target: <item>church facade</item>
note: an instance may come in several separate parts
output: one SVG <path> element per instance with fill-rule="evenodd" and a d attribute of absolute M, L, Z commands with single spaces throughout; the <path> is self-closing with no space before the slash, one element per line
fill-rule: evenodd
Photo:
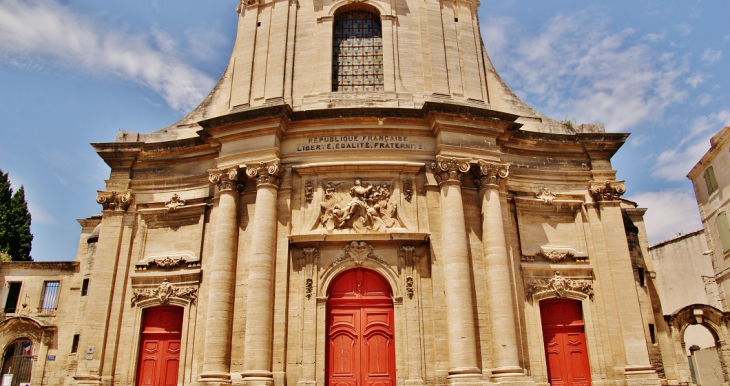
<path fill-rule="evenodd" d="M 180 122 L 152 133 L 120 133 L 114 142 L 92 144 L 112 171 L 97 199 L 103 214 L 82 220 L 78 255 L 73 263 L 2 263 L 4 311 L 0 325 L 0 346 L 4 351 L 3 374 L 14 374 L 13 385 L 137 385 L 386 386 L 519 384 L 524 385 L 657 385 L 668 382 L 648 327 L 663 321 L 636 276 L 647 250 L 641 210 L 620 197 L 626 190 L 609 161 L 628 135 L 604 132 L 603 125 L 562 123 L 536 112 L 517 98 L 499 78 L 482 45 L 475 1 L 400 0 L 333 1 L 246 0 L 237 7 L 238 37 L 227 69 L 207 99 Z"/>

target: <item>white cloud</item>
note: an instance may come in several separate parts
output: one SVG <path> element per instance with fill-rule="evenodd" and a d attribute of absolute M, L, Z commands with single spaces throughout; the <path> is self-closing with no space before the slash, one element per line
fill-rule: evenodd
<path fill-rule="evenodd" d="M 679 181 L 684 180 L 687 174 L 707 151 L 710 147 L 709 139 L 718 131 L 723 127 L 730 125 L 730 110 L 723 110 L 719 112 L 697 118 L 686 132 L 684 137 L 674 148 L 663 151 L 656 159 L 653 175 L 668 181 Z"/>
<path fill-rule="evenodd" d="M 515 48 L 492 56 L 500 72 L 510 86 L 520 90 L 530 90 L 526 97 L 527 101 L 545 113 L 559 118 L 565 115 L 576 116 L 579 122 L 604 122 L 608 131 L 617 132 L 626 131 L 650 120 L 660 120 L 666 109 L 673 104 L 681 102 L 687 97 L 687 92 L 682 89 L 682 81 L 689 69 L 688 61 L 668 53 L 658 56 L 647 45 L 632 43 L 634 32 L 631 28 L 616 32 L 610 31 L 610 20 L 605 14 L 588 11 L 582 11 L 572 14 L 555 16 L 535 35 L 527 36 L 516 34 L 514 29 L 503 28 L 498 19 L 486 18 L 481 30 L 489 30 L 488 36 L 507 36 Z"/>
<path fill-rule="evenodd" d="M 698 207 L 694 195 L 691 191 L 679 189 L 670 189 L 661 191 L 641 192 L 626 198 L 635 202 L 641 207 L 649 208 L 644 217 L 649 243 L 654 244 L 675 237 L 679 234 L 685 234 L 702 228 Z"/>
<path fill-rule="evenodd" d="M 716 62 L 722 58 L 722 52 L 718 50 L 713 50 L 709 48 L 707 48 L 703 53 L 701 58 L 703 62 L 707 65 L 709 65 Z"/>
<path fill-rule="evenodd" d="M 513 19 L 506 17 L 497 17 L 493 16 L 488 18 L 485 22 L 480 25 L 480 31 L 483 38 L 484 44 L 487 50 L 492 56 L 501 54 L 504 48 L 509 42 L 509 35 L 508 31 L 513 29 Z"/>
<path fill-rule="evenodd" d="M 650 33 L 644 36 L 644 40 L 646 40 L 652 42 L 657 42 L 662 40 L 665 38 L 665 34 Z"/>
<path fill-rule="evenodd" d="M 685 84 L 692 86 L 692 88 L 696 88 L 697 86 L 705 81 L 705 75 L 701 73 L 697 73 L 685 79 Z"/>
<path fill-rule="evenodd" d="M 682 35 L 686 36 L 690 34 L 693 30 L 692 26 L 688 24 L 680 24 L 675 26 L 675 29 Z"/>
<path fill-rule="evenodd" d="M 214 84 L 214 80 L 174 56 L 175 41 L 161 31 L 154 30 L 148 35 L 134 34 L 124 31 L 113 31 L 69 10 L 54 0 L 1 0 L 0 5 L 0 60 L 15 65 L 43 62 L 53 62 L 72 67 L 85 72 L 103 76 L 113 76 L 142 85 L 161 95 L 171 108 L 185 112 L 197 106 Z"/>

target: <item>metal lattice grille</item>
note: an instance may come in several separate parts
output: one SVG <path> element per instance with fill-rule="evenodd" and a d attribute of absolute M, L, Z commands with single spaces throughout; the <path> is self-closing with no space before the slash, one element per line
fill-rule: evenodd
<path fill-rule="evenodd" d="M 11 375 L 11 386 L 19 386 L 20 383 L 29 383 L 31 379 L 31 373 L 33 361 L 32 348 L 32 343 L 28 340 L 19 340 L 11 344 L 7 349 L 3 357 L 2 370 L 2 375 L 0 375 L 0 380 L 5 375 Z"/>
<path fill-rule="evenodd" d="M 333 61 L 333 91 L 346 92 L 382 91 L 384 82 L 383 71 L 382 30 L 379 15 L 370 12 L 357 10 L 337 15 L 334 22 Z"/>
<path fill-rule="evenodd" d="M 55 311 L 58 292 L 60 285 L 60 281 L 45 281 L 44 284 L 43 293 L 41 299 L 41 304 L 39 308 L 39 312 L 44 313 L 49 313 Z"/>

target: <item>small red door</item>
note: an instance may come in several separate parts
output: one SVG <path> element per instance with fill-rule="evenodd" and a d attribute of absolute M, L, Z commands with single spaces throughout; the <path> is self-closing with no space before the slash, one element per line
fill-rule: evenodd
<path fill-rule="evenodd" d="M 144 311 L 143 317 L 137 382 L 137 386 L 176 386 L 178 377 L 183 309 L 176 307 L 159 307 Z"/>
<path fill-rule="evenodd" d="M 391 291 L 386 281 L 375 272 L 363 269 L 358 269 L 345 272 L 335 279 L 331 287 L 328 303 L 327 332 L 327 374 L 328 386 L 395 386 L 395 366 L 393 302 L 390 295 Z"/>
<path fill-rule="evenodd" d="M 589 362 L 585 340 L 584 325 L 582 318 L 582 310 L 579 302 L 568 300 L 549 300 L 541 302 L 540 306 L 544 340 L 548 371 L 548 377 L 552 386 L 589 386 L 591 382 Z"/>

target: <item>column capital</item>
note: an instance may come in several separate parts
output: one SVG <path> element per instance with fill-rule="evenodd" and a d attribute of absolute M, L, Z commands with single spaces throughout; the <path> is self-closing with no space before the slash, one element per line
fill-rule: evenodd
<path fill-rule="evenodd" d="M 480 188 L 498 188 L 501 180 L 506 180 L 509 174 L 509 163 L 499 163 L 482 160 L 478 160 L 479 167 L 478 172 L 479 176 L 475 180 L 477 184 Z"/>
<path fill-rule="evenodd" d="M 265 186 L 271 186 L 278 188 L 281 182 L 281 169 L 279 160 L 275 159 L 267 162 L 260 162 L 258 166 L 248 166 L 246 172 L 249 178 L 255 179 L 257 186 L 257 188 Z"/>
<path fill-rule="evenodd" d="M 589 190 L 595 201 L 599 202 L 608 201 L 617 201 L 626 191 L 624 181 L 609 181 L 601 182 L 591 181 L 589 185 Z"/>
<path fill-rule="evenodd" d="M 431 168 L 434 172 L 434 175 L 438 184 L 440 185 L 448 183 L 456 183 L 461 184 L 463 177 L 463 175 L 469 171 L 471 159 L 465 158 L 461 158 L 437 156 L 436 161 L 431 164 Z"/>
<path fill-rule="evenodd" d="M 129 207 L 133 200 L 133 195 L 131 190 L 127 190 L 122 192 L 113 191 L 109 192 L 105 191 L 99 191 L 97 196 L 96 201 L 103 206 L 103 210 L 108 210 L 124 212 Z"/>
<path fill-rule="evenodd" d="M 240 192 L 246 182 L 241 180 L 240 168 L 236 167 L 226 169 L 208 169 L 209 177 L 209 183 L 217 185 L 220 192 L 227 191 L 233 191 Z"/>

